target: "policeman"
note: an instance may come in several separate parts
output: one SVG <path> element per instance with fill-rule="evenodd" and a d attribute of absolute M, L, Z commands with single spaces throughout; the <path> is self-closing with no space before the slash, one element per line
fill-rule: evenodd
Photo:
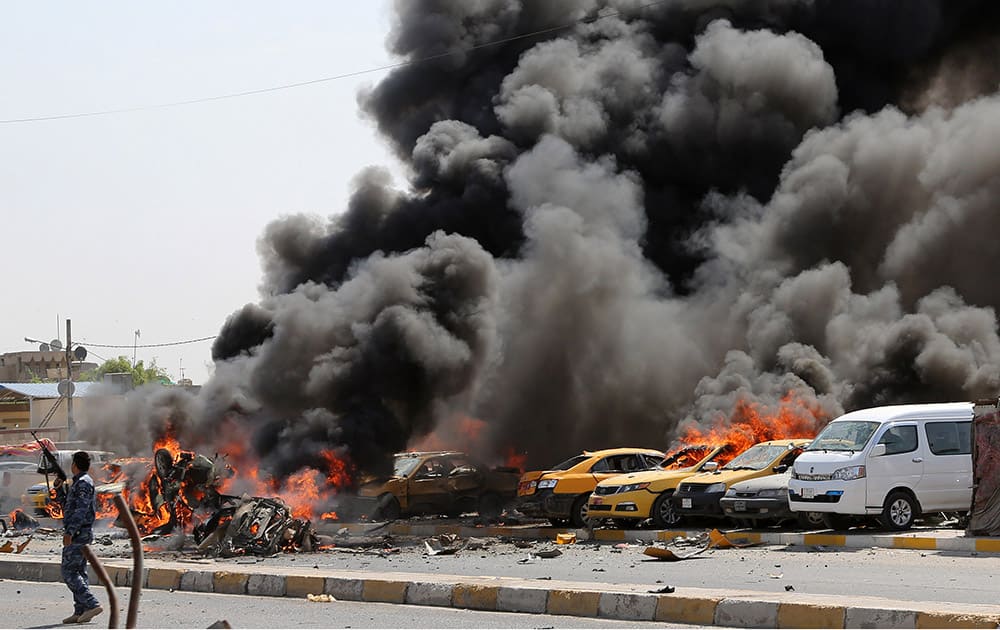
<path fill-rule="evenodd" d="M 74 597 L 74 614 L 63 620 L 63 624 L 76 623 L 86 623 L 104 611 L 95 596 L 90 592 L 87 571 L 87 564 L 81 548 L 93 540 L 93 527 L 96 517 L 96 499 L 94 482 L 88 473 L 91 461 L 89 453 L 77 450 L 72 457 L 72 467 L 73 479 L 68 491 L 62 488 L 62 479 L 56 479 L 55 485 L 58 491 L 58 498 L 63 510 L 64 537 L 61 568 L 63 580 L 72 592 Z"/>

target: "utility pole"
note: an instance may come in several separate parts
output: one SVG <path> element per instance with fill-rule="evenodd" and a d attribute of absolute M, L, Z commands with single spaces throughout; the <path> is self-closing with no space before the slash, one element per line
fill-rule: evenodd
<path fill-rule="evenodd" d="M 66 323 L 66 330 L 67 340 L 66 345 L 67 377 L 66 395 L 67 401 L 67 419 L 68 439 L 71 441 L 75 439 L 75 430 L 73 414 L 73 391 L 74 387 L 72 381 L 72 355 L 71 319 L 67 318 Z"/>

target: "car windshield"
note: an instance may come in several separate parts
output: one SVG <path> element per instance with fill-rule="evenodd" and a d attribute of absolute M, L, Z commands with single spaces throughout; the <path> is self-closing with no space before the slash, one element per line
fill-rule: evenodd
<path fill-rule="evenodd" d="M 411 473 L 421 461 L 421 457 L 407 456 L 397 457 L 394 464 L 394 476 L 401 477 L 405 477 Z"/>
<path fill-rule="evenodd" d="M 864 448 L 880 423 L 871 421 L 842 421 L 829 423 L 806 449 L 810 451 L 858 451 Z"/>
<path fill-rule="evenodd" d="M 583 455 L 578 455 L 558 464 L 549 470 L 560 471 L 564 471 L 569 469 L 584 461 L 588 460 L 591 456 Z"/>
<path fill-rule="evenodd" d="M 771 445 L 759 444 L 752 447 L 738 456 L 720 469 L 727 470 L 761 470 L 769 465 L 782 454 L 790 451 L 787 445 Z"/>
<path fill-rule="evenodd" d="M 663 470 L 678 470 L 691 467 L 695 465 L 709 453 L 711 447 L 705 446 L 692 446 L 685 447 L 669 455 L 659 464 L 659 468 Z"/>

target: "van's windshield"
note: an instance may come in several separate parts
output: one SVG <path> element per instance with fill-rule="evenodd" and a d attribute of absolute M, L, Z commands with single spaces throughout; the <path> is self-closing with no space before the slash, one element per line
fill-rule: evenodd
<path fill-rule="evenodd" d="M 872 421 L 841 421 L 828 424 L 805 450 L 812 451 L 858 451 L 863 449 L 871 438 L 880 423 Z"/>

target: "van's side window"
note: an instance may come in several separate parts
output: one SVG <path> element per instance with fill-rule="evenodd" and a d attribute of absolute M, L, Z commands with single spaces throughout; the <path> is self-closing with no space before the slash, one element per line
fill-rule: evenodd
<path fill-rule="evenodd" d="M 925 426 L 925 432 L 931 452 L 936 455 L 971 454 L 971 422 L 928 422 Z"/>
<path fill-rule="evenodd" d="M 896 454 L 910 452 L 916 450 L 917 446 L 917 434 L 916 427 L 912 425 L 906 425 L 889 428 L 883 435 L 878 443 L 886 445 L 886 455 Z"/>

